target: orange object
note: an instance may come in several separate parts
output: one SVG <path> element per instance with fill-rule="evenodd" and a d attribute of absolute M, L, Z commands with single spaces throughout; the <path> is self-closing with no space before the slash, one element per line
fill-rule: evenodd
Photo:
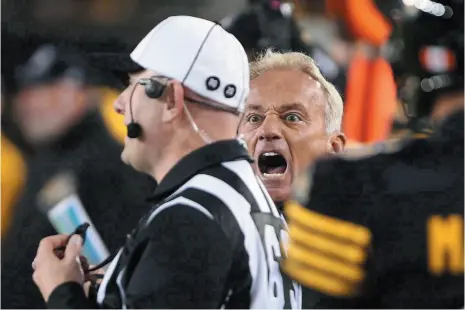
<path fill-rule="evenodd" d="M 334 18 L 341 18 L 345 20 L 345 14 L 347 1 L 345 0 L 326 0 L 326 11 L 328 15 Z"/>
<path fill-rule="evenodd" d="M 373 1 L 374 0 L 346 0 L 347 2 L 345 16 L 348 24 L 355 37 L 371 44 L 374 46 L 379 47 L 383 45 L 389 38 L 392 30 L 392 27 L 387 19 L 377 8 Z"/>
<path fill-rule="evenodd" d="M 363 141 L 368 143 L 379 142 L 386 139 L 390 133 L 393 119 L 395 115 L 397 106 L 397 91 L 392 70 L 390 64 L 384 59 L 380 57 L 370 62 L 370 69 L 369 78 L 370 76 L 369 87 L 366 99 L 367 103 L 366 120 L 363 132 L 364 132 Z"/>
<path fill-rule="evenodd" d="M 387 138 L 390 132 L 392 120 L 396 110 L 396 87 L 391 67 L 383 58 L 370 56 L 363 49 L 358 49 L 352 59 L 348 70 L 343 123 L 343 130 L 349 141 L 368 143 L 378 142 Z M 359 44 L 367 44 L 378 53 L 379 48 L 387 42 L 392 32 L 392 26 L 388 20 L 377 7 L 373 0 L 326 0 L 326 8 L 328 13 L 337 18 L 342 19 L 349 30 Z M 445 56 L 446 64 L 452 63 L 450 56 Z"/>
<path fill-rule="evenodd" d="M 354 56 L 348 71 L 343 123 L 343 130 L 348 140 L 356 141 L 366 143 L 380 142 L 389 136 L 397 107 L 397 92 L 394 77 L 390 64 L 381 57 L 371 60 L 360 49 Z"/>
<path fill-rule="evenodd" d="M 364 41 L 374 46 L 379 47 L 383 45 L 390 37 L 392 30 L 392 26 L 382 12 L 378 10 L 373 0 L 326 0 L 326 11 L 330 16 L 342 19 L 356 40 Z"/>
<path fill-rule="evenodd" d="M 366 93 L 368 88 L 369 72 L 369 59 L 359 50 L 352 59 L 347 75 L 347 82 L 345 96 L 345 101 L 343 121 L 343 130 L 348 140 L 352 140 L 362 142 L 363 140 L 363 126 L 365 117 L 366 103 Z"/>
<path fill-rule="evenodd" d="M 124 116 L 119 114 L 114 110 L 113 105 L 114 101 L 118 98 L 119 94 L 116 90 L 114 90 L 107 88 L 102 88 L 103 97 L 102 102 L 100 106 L 100 112 L 103 118 L 105 124 L 110 133 L 113 137 L 116 140 L 120 143 L 123 143 L 127 133 L 127 129 L 124 123 Z"/>

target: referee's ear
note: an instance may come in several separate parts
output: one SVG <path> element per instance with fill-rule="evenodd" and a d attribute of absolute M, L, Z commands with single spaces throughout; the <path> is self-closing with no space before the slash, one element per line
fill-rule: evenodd
<path fill-rule="evenodd" d="M 170 80 L 167 84 L 166 89 L 166 99 L 164 111 L 163 116 L 163 122 L 170 122 L 172 121 L 182 114 L 183 108 L 184 102 L 185 104 L 184 97 L 184 89 L 180 82 L 174 80 Z"/>

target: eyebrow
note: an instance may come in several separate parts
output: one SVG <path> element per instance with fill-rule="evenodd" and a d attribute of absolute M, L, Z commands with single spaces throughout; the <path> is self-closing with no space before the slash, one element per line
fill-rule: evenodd
<path fill-rule="evenodd" d="M 297 110 L 303 113 L 307 113 L 307 109 L 306 108 L 303 104 L 297 102 L 293 102 L 291 103 L 286 103 L 279 106 L 278 106 L 276 110 L 279 112 L 283 112 L 291 110 Z"/>
<path fill-rule="evenodd" d="M 305 106 L 302 104 L 297 102 L 293 102 L 291 103 L 287 103 L 279 105 L 276 109 L 279 113 L 285 112 L 291 110 L 297 110 L 303 113 L 307 114 L 307 110 Z M 250 104 L 246 106 L 246 111 L 249 112 L 251 111 L 262 112 L 265 110 L 262 105 L 258 104 Z"/>
<path fill-rule="evenodd" d="M 257 104 L 247 104 L 246 107 L 246 111 L 253 111 L 260 112 L 264 110 L 264 109 L 261 105 Z"/>

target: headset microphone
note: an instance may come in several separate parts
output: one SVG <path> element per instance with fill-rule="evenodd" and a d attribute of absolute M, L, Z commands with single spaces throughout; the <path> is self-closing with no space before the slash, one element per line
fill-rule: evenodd
<path fill-rule="evenodd" d="M 132 109 L 132 100 L 135 89 L 137 85 L 138 84 L 135 84 L 130 96 L 129 103 L 131 121 L 127 126 L 127 136 L 130 138 L 138 138 L 142 136 L 142 128 L 140 124 L 134 121 Z"/>
<path fill-rule="evenodd" d="M 132 122 L 127 125 L 127 136 L 130 138 L 138 138 L 142 136 L 142 128 L 139 123 Z"/>

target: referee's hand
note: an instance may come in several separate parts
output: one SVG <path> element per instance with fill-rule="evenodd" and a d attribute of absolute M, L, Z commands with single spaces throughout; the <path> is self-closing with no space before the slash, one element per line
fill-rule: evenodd
<path fill-rule="evenodd" d="M 85 275 L 85 282 L 83 286 L 84 290 L 86 296 L 89 296 L 89 292 L 91 287 L 93 283 L 91 282 L 95 282 L 95 284 L 100 285 L 104 275 L 105 271 L 103 268 L 99 269 L 89 272 L 85 271 L 96 266 L 92 265 L 88 265 L 87 269 L 84 269 L 84 267 L 83 268 Z M 83 259 L 83 256 L 81 256 L 81 260 L 82 266 L 84 266 Z M 100 277 L 96 277 L 97 274 Z"/>
<path fill-rule="evenodd" d="M 33 280 L 38 287 L 46 303 L 50 295 L 59 285 L 68 282 L 77 282 L 82 285 L 84 282 L 84 273 L 81 265 L 80 254 L 82 247 L 82 238 L 78 235 L 73 235 L 67 245 L 66 244 L 69 236 L 65 235 L 56 235 L 42 239 L 39 245 L 35 259 L 33 264 L 35 268 L 33 275 Z M 66 245 L 63 258 L 61 259 L 55 254 L 55 248 Z"/>

